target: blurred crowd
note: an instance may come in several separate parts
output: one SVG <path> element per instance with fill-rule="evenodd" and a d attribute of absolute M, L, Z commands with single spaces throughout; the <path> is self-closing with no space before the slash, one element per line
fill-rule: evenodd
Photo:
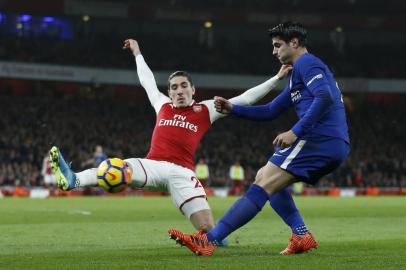
<path fill-rule="evenodd" d="M 0 107 L 3 113 L 0 119 L 0 185 L 38 186 L 44 184 L 44 178 L 41 172 L 44 158 L 52 145 L 58 145 L 68 161 L 72 161 L 73 169 L 77 171 L 92 166 L 84 161 L 91 159 L 96 145 L 102 145 L 106 154 L 110 157 L 145 157 L 149 149 L 150 139 L 155 122 L 155 114 L 148 101 L 144 100 L 120 102 L 109 98 L 86 98 L 74 96 L 66 96 L 49 91 L 48 94 L 34 95 L 18 95 L 0 91 Z M 355 97 L 347 100 L 347 110 L 350 128 L 352 152 L 348 160 L 334 173 L 323 178 L 317 185 L 323 187 L 354 187 L 378 186 L 391 187 L 406 187 L 406 142 L 405 138 L 406 128 L 405 117 L 406 113 L 405 102 L 405 95 L 399 95 L 394 102 L 386 104 L 378 100 L 374 101 L 364 97 L 359 100 Z M 278 133 L 288 130 L 296 120 L 294 113 L 288 113 L 274 122 L 255 122 L 229 117 L 217 121 L 204 138 L 197 153 L 196 162 L 201 159 L 208 164 L 210 175 L 208 183 L 214 186 L 223 186 L 230 182 L 229 167 L 239 161 L 245 172 L 245 180 L 248 182 L 253 180 L 258 169 L 266 163 L 273 150 L 271 142 Z"/>

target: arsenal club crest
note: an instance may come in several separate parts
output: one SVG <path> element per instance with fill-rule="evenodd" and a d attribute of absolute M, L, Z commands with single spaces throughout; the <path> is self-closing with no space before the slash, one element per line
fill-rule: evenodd
<path fill-rule="evenodd" d="M 200 105 L 194 105 L 193 107 L 193 111 L 197 113 L 202 111 L 202 106 Z"/>

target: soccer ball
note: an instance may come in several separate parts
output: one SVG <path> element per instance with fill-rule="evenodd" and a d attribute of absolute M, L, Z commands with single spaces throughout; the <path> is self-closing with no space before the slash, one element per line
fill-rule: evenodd
<path fill-rule="evenodd" d="M 132 173 L 130 168 L 126 162 L 118 158 L 110 158 L 112 159 L 107 159 L 102 162 L 99 166 L 97 172 L 97 177 L 98 185 L 108 192 L 113 193 L 119 192 L 124 190 L 131 182 L 131 175 Z"/>

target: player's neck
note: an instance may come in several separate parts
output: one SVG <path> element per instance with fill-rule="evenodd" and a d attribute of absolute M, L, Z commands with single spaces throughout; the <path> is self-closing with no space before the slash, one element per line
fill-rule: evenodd
<path fill-rule="evenodd" d="M 308 53 L 307 48 L 303 47 L 301 47 L 297 49 L 296 53 L 293 58 L 293 63 L 294 63 L 303 55 L 307 53 Z"/>
<path fill-rule="evenodd" d="M 182 106 L 182 107 L 175 105 L 172 101 L 172 106 L 175 108 L 181 109 L 190 107 L 191 106 L 192 106 L 195 101 L 196 100 L 192 99 L 189 105 L 185 106 Z"/>

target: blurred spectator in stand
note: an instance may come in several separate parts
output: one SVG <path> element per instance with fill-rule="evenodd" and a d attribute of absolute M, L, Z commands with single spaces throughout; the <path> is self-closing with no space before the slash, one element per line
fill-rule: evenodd
<path fill-rule="evenodd" d="M 106 154 L 104 153 L 103 148 L 101 145 L 96 145 L 95 150 L 93 154 L 93 157 L 82 163 L 82 167 L 91 166 L 98 167 L 102 162 L 108 158 Z"/>
<path fill-rule="evenodd" d="M 195 173 L 197 177 L 203 186 L 208 197 L 213 195 L 213 191 L 210 188 L 210 177 L 209 168 L 204 159 L 200 158 L 198 164 L 196 164 L 195 171 Z"/>
<path fill-rule="evenodd" d="M 293 191 L 295 195 L 301 195 L 303 191 L 304 187 L 304 183 L 302 182 L 297 182 L 293 184 Z"/>
<path fill-rule="evenodd" d="M 213 25 L 211 21 L 210 20 L 206 20 L 208 21 L 205 21 L 199 33 L 199 37 L 198 41 L 200 46 L 205 49 L 209 50 L 213 49 L 214 44 L 213 29 Z"/>
<path fill-rule="evenodd" d="M 230 168 L 230 173 L 229 173 L 231 181 L 231 186 L 230 195 L 241 195 L 243 191 L 243 182 L 245 178 L 244 171 L 244 170 L 239 161 L 236 161 Z"/>
<path fill-rule="evenodd" d="M 198 162 L 195 167 L 195 173 L 200 182 L 203 186 L 205 189 L 208 185 L 209 187 L 209 176 L 210 178 L 209 170 L 208 166 L 203 158 L 200 158 Z"/>
<path fill-rule="evenodd" d="M 44 157 L 42 165 L 41 174 L 42 175 L 45 187 L 54 187 L 56 184 L 56 179 L 54 174 L 53 173 L 51 168 L 49 155 L 48 154 Z"/>
<path fill-rule="evenodd" d="M 345 49 L 346 37 L 343 28 L 339 26 L 338 25 L 335 29 L 330 32 L 330 39 L 332 43 L 334 48 L 335 48 L 339 55 L 345 55 Z"/>

